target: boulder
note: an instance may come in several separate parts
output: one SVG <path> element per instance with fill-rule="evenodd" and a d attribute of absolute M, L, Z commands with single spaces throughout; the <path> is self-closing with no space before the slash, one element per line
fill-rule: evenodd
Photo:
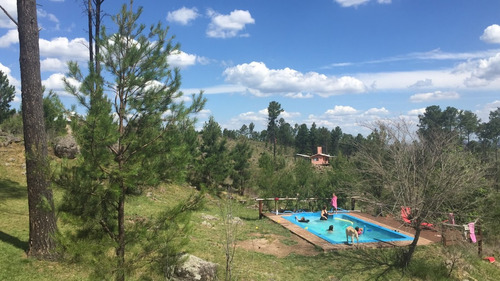
<path fill-rule="evenodd" d="M 74 137 L 71 135 L 66 135 L 66 136 L 58 138 L 55 143 L 54 148 L 54 153 L 57 157 L 62 158 L 74 159 L 79 153 L 79 148 Z"/>
<path fill-rule="evenodd" d="M 180 281 L 209 281 L 217 279 L 216 272 L 217 274 L 217 264 L 209 262 L 195 256 L 187 254 L 187 258 L 184 263 L 176 267 L 173 280 Z"/>

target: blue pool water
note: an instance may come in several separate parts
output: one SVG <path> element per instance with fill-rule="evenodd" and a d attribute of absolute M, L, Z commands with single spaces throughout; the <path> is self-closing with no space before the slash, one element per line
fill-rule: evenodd
<path fill-rule="evenodd" d="M 413 237 L 408 236 L 399 232 L 377 225 L 371 223 L 346 214 L 339 214 L 329 215 L 328 220 L 320 220 L 320 213 L 301 213 L 293 214 L 290 216 L 283 216 L 283 218 L 328 241 L 333 244 L 337 244 L 346 243 L 346 238 L 345 229 L 350 226 L 363 228 L 364 232 L 359 237 L 359 243 L 380 242 L 407 241 L 412 241 Z M 299 222 L 295 220 L 295 217 L 309 219 L 308 223 Z M 327 231 L 330 225 L 334 225 L 334 231 L 332 232 Z"/>

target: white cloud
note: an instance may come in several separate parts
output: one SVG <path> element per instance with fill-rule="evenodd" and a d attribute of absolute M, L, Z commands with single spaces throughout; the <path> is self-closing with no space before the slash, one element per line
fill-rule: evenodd
<path fill-rule="evenodd" d="M 485 105 L 480 109 L 475 112 L 478 117 L 484 122 L 488 122 L 489 120 L 489 116 L 490 112 L 497 110 L 497 108 L 500 108 L 500 100 L 496 100 L 492 102 Z"/>
<path fill-rule="evenodd" d="M 67 69 L 67 64 L 59 59 L 55 58 L 46 58 L 41 61 L 41 68 L 42 72 L 45 71 L 53 71 L 51 72 L 66 71 Z"/>
<path fill-rule="evenodd" d="M 197 55 L 189 54 L 181 51 L 177 51 L 173 53 L 172 53 L 168 56 L 169 64 L 174 67 L 184 68 L 196 64 L 197 59 Z"/>
<path fill-rule="evenodd" d="M 419 109 L 415 109 L 408 111 L 408 115 L 411 116 L 416 116 L 424 114 L 426 110 L 426 108 L 421 108 Z"/>
<path fill-rule="evenodd" d="M 371 108 L 367 110 L 364 114 L 367 115 L 385 115 L 389 114 L 389 111 L 384 107 L 380 108 Z"/>
<path fill-rule="evenodd" d="M 181 8 L 172 12 L 168 12 L 167 17 L 167 21 L 177 23 L 182 25 L 186 25 L 197 18 L 199 15 L 196 8 L 191 8 L 191 9 L 184 7 Z"/>
<path fill-rule="evenodd" d="M 9 80 L 9 84 L 14 86 L 17 88 L 16 91 L 20 92 L 19 89 L 21 85 L 20 82 L 11 75 L 11 69 L 1 63 L 0 64 L 0 71 L 1 71 L 6 75 L 8 80 Z"/>
<path fill-rule="evenodd" d="M 485 59 L 478 60 L 465 63 L 458 66 L 462 69 L 469 70 L 471 71 L 470 77 L 465 80 L 465 84 L 471 87 L 482 86 L 486 85 L 500 77 L 500 53 L 497 53 L 495 56 Z"/>
<path fill-rule="evenodd" d="M 229 15 L 223 15 L 219 14 L 212 10 L 208 10 L 208 16 L 212 19 L 209 25 L 206 33 L 208 37 L 217 38 L 229 38 L 238 36 L 240 31 L 241 31 L 245 28 L 247 24 L 254 24 L 255 20 L 253 19 L 249 11 L 243 10 L 236 10 L 232 11 Z M 249 36 L 245 34 L 239 36 Z"/>
<path fill-rule="evenodd" d="M 63 83 L 64 74 L 60 73 L 55 73 L 50 76 L 47 79 L 42 81 L 42 86 L 43 84 L 46 88 L 48 92 L 48 90 L 53 90 L 61 95 L 64 95 L 71 96 L 70 94 L 65 91 L 64 81 Z M 68 78 L 69 82 L 76 87 L 80 87 L 80 83 L 74 79 Z"/>
<path fill-rule="evenodd" d="M 480 37 L 481 40 L 488 43 L 500 44 L 500 26 L 496 24 L 495 24 L 488 26 Z"/>
<path fill-rule="evenodd" d="M 353 115 L 358 113 L 358 110 L 350 106 L 336 106 L 332 109 L 330 109 L 325 112 L 326 115 L 330 116 L 349 115 Z"/>
<path fill-rule="evenodd" d="M 345 7 L 357 6 L 368 2 L 371 0 L 335 0 L 340 6 Z"/>
<path fill-rule="evenodd" d="M 279 69 L 269 69 L 263 62 L 252 62 L 248 64 L 242 64 L 228 68 L 223 73 L 226 81 L 233 84 L 241 85 L 247 88 L 250 93 L 258 96 L 262 96 L 274 94 L 291 95 L 306 95 L 315 94 L 324 97 L 349 93 L 361 93 L 366 91 L 365 85 L 358 79 L 348 76 L 338 78 L 314 72 L 302 73 L 289 68 Z"/>
<path fill-rule="evenodd" d="M 0 0 L 0 4 L 7 12 L 11 17 L 17 20 L 17 6 L 16 1 L 12 0 Z M 3 11 L 0 11 L 1 12 L 0 21 L 0 28 L 16 28 L 16 26 L 9 17 L 6 16 Z"/>
<path fill-rule="evenodd" d="M 344 7 L 356 7 L 360 5 L 364 4 L 370 1 L 371 0 L 333 0 L 336 2 L 341 6 Z M 377 3 L 382 4 L 389 4 L 393 1 L 391 0 L 377 0 Z"/>
<path fill-rule="evenodd" d="M 433 91 L 435 92 L 421 93 L 415 94 L 410 97 L 410 101 L 414 103 L 425 102 L 443 100 L 447 100 L 456 99 L 460 98 L 460 96 L 457 92 L 451 91 L 446 92 L 438 91 Z"/>
<path fill-rule="evenodd" d="M 88 42 L 83 38 L 77 38 L 70 40 L 65 37 L 58 37 L 49 41 L 44 39 L 40 39 L 40 55 L 43 57 L 57 58 L 64 61 L 71 60 L 83 61 L 88 60 Z"/>
<path fill-rule="evenodd" d="M 4 35 L 0 37 L 0 48 L 3 48 L 8 47 L 12 44 L 15 44 L 19 42 L 18 34 L 17 29 L 11 29 Z"/>
<path fill-rule="evenodd" d="M 418 81 L 414 84 L 409 86 L 409 88 L 422 88 L 431 87 L 433 86 L 432 79 L 427 79 L 423 80 L 420 80 Z"/>

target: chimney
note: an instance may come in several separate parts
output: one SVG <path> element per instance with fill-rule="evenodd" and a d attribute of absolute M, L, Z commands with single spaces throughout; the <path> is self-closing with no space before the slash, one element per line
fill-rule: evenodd
<path fill-rule="evenodd" d="M 317 154 L 322 154 L 322 148 L 323 147 L 319 146 L 317 148 Z"/>

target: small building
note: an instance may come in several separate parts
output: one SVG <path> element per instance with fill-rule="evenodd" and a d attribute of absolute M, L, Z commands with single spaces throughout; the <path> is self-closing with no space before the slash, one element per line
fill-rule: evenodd
<path fill-rule="evenodd" d="M 311 163 L 314 165 L 329 165 L 329 160 L 331 156 L 327 154 L 323 154 L 322 151 L 322 147 L 317 147 L 317 153 L 311 156 L 310 155 Z"/>
<path fill-rule="evenodd" d="M 297 154 L 296 156 L 307 158 L 309 158 L 311 162 L 311 164 L 316 165 L 324 166 L 329 165 L 329 160 L 332 156 L 325 154 L 322 153 L 322 147 L 317 147 L 317 153 L 311 156 L 306 155 L 302 154 Z"/>

